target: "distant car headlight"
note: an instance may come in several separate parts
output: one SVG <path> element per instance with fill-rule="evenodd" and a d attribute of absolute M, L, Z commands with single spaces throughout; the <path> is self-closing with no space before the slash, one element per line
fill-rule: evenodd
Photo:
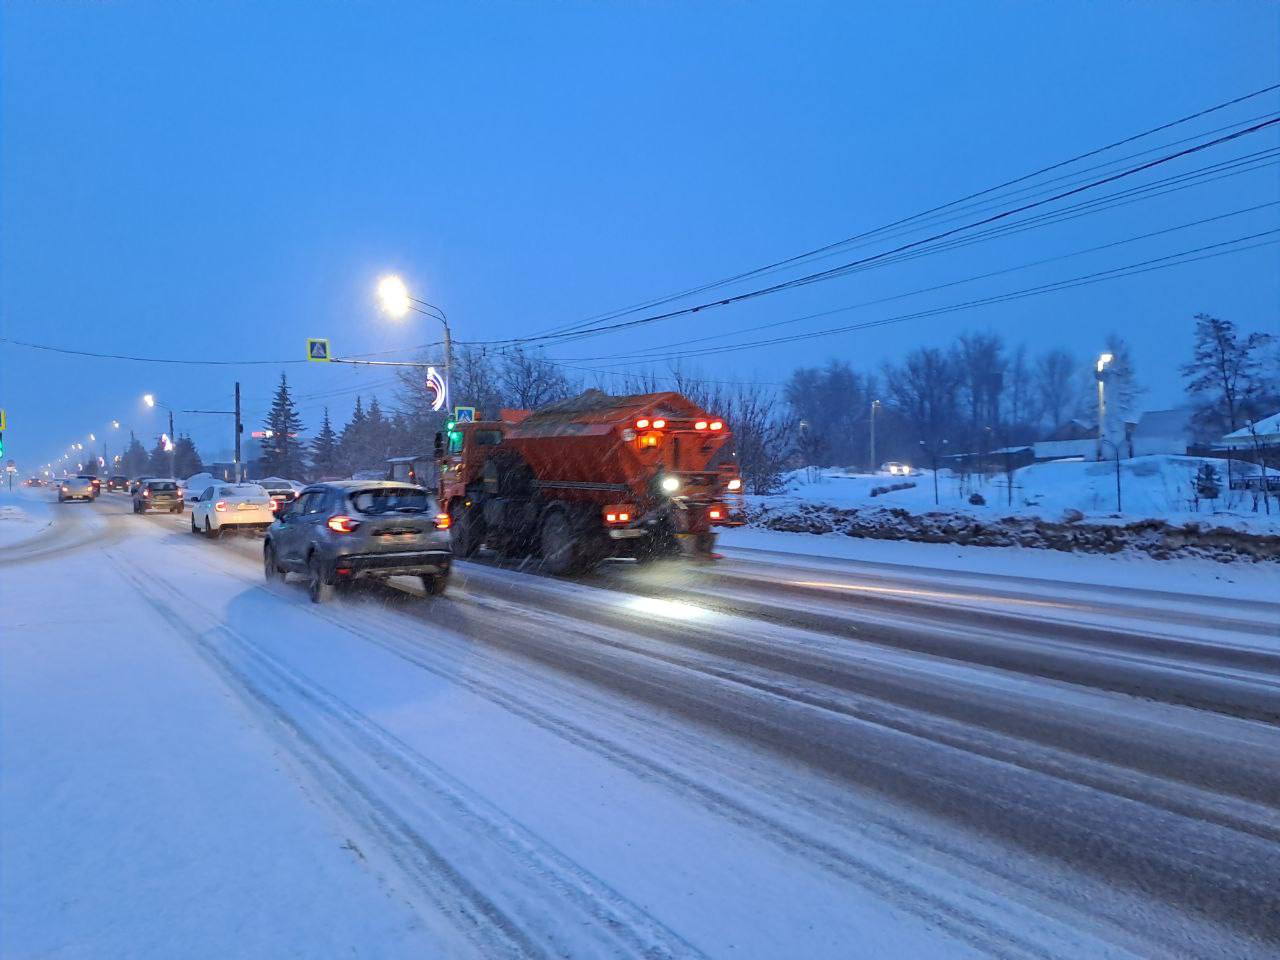
<path fill-rule="evenodd" d="M 660 484 L 661 489 L 667 493 L 672 493 L 676 491 L 680 488 L 680 481 L 677 477 L 671 476 L 662 477 Z"/>

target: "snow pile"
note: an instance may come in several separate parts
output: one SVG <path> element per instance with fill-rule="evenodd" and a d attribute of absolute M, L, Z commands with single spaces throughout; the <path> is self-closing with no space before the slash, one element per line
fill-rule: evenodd
<path fill-rule="evenodd" d="M 1033 464 L 1013 471 L 1011 491 L 1008 477 L 1002 472 L 988 477 L 945 470 L 938 471 L 936 494 L 933 473 L 928 470 L 905 478 L 832 469 L 801 469 L 787 475 L 785 493 L 755 500 L 771 510 L 787 506 L 822 505 L 839 508 L 892 507 L 917 515 L 942 511 L 988 520 L 1017 517 L 1058 520 L 1070 515 L 1095 522 L 1122 523 L 1155 519 L 1177 524 L 1208 524 L 1266 534 L 1280 534 L 1280 513 L 1273 498 L 1270 516 L 1255 493 L 1229 490 L 1226 461 L 1168 455 L 1153 455 L 1120 461 L 1120 497 L 1123 510 L 1116 512 L 1116 466 L 1114 461 L 1055 461 Z M 1204 464 L 1212 464 L 1220 475 L 1221 497 L 1196 503 L 1193 479 Z M 1258 469 L 1236 460 L 1230 468 L 1235 476 Z"/>
<path fill-rule="evenodd" d="M 26 496 L 16 492 L 11 493 L 7 492 L 0 493 L 0 547 L 9 547 L 34 538 L 53 522 L 48 503 L 30 496 Z"/>
<path fill-rule="evenodd" d="M 770 504 L 755 502 L 747 505 L 748 523 L 768 530 L 817 534 L 842 533 L 851 537 L 997 547 L 1015 546 L 1077 552 L 1113 554 L 1133 550 L 1158 559 L 1197 557 L 1221 561 L 1268 560 L 1280 563 L 1280 534 L 1257 533 L 1226 526 L 1189 521 L 1178 523 L 1152 518 L 1107 523 L 1085 522 L 1079 514 L 1057 522 L 1034 516 L 981 516 L 955 511 L 914 512 L 898 507 L 841 508 L 825 504 L 803 503 Z"/>

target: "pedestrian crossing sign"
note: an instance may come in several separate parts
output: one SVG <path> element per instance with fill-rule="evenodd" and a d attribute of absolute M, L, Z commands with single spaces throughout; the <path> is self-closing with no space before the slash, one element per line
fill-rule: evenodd
<path fill-rule="evenodd" d="M 328 339 L 322 338 L 309 338 L 307 341 L 307 360 L 311 361 L 328 362 L 330 358 L 329 343 Z"/>
<path fill-rule="evenodd" d="M 461 423 L 474 422 L 476 418 L 476 408 L 469 406 L 456 406 L 454 410 L 453 420 L 457 423 Z"/>

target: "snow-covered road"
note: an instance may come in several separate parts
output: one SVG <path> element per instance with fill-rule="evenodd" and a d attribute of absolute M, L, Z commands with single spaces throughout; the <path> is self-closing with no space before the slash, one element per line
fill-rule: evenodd
<path fill-rule="evenodd" d="M 265 585 L 257 540 L 192 537 L 183 517 L 133 517 L 123 497 L 63 506 L 49 534 L 0 551 L 6 629 L 1 640 L 0 953 L 7 957 L 1089 957 L 1271 957 L 1280 943 L 1280 604 L 739 552 L 713 567 L 612 567 L 575 583 L 487 564 L 461 564 L 448 597 L 425 601 L 409 582 L 314 607 L 299 584 Z"/>

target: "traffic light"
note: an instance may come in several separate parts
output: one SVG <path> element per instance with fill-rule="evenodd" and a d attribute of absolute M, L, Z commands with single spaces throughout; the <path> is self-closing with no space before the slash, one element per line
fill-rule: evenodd
<path fill-rule="evenodd" d="M 0 459 L 3 459 L 4 453 L 4 449 L 3 432 L 0 432 Z"/>

